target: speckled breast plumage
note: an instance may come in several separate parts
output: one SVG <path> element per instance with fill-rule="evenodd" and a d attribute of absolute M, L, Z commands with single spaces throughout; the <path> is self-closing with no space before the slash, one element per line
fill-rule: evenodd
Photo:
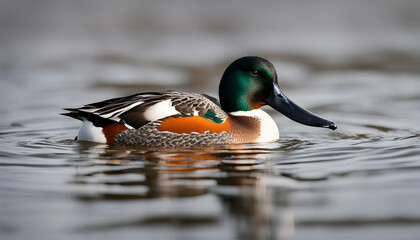
<path fill-rule="evenodd" d="M 200 146 L 198 147 L 208 146 L 228 144 L 234 143 L 234 137 L 230 134 L 226 132 L 218 133 L 213 133 L 207 132 L 203 134 L 197 133 L 191 133 L 187 134 L 185 133 L 181 134 L 169 132 L 162 132 L 156 129 L 157 125 L 156 123 L 150 123 L 138 129 L 130 129 L 122 132 L 117 135 L 115 139 L 115 142 L 122 145 L 130 146 L 153 147 L 163 147 L 168 148 L 187 147 L 191 147 Z"/>

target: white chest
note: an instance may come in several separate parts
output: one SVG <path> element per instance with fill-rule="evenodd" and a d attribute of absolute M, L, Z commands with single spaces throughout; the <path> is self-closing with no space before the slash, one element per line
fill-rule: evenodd
<path fill-rule="evenodd" d="M 229 113 L 232 115 L 237 116 L 245 116 L 254 117 L 258 119 L 260 123 L 260 133 L 259 137 L 254 141 L 257 142 L 261 143 L 266 142 L 273 142 L 279 140 L 279 133 L 278 128 L 274 120 L 264 111 L 260 109 L 254 109 L 256 110 L 246 111 L 241 111 Z"/>

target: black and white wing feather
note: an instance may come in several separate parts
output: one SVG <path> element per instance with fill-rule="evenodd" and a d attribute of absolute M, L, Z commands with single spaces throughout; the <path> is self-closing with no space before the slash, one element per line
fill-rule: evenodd
<path fill-rule="evenodd" d="M 103 127 L 111 123 L 124 123 L 127 127 L 134 128 L 138 128 L 150 122 L 170 117 L 205 116 L 212 116 L 218 119 L 224 120 L 228 116 L 220 107 L 220 105 L 216 99 L 204 94 L 179 92 L 173 91 L 167 91 L 163 92 L 149 92 L 131 95 L 129 96 L 111 99 L 86 105 L 80 108 L 66 108 L 68 112 L 62 114 L 81 120 L 89 120 L 96 126 Z"/>

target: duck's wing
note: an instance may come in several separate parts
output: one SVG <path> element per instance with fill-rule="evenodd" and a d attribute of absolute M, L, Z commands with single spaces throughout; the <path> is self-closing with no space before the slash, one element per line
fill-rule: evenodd
<path fill-rule="evenodd" d="M 93 123 L 95 126 L 104 127 L 112 123 L 122 123 L 131 128 L 139 128 L 147 123 L 156 121 L 170 117 L 177 117 L 200 116 L 213 121 L 217 123 L 222 122 L 229 116 L 220 108 L 220 105 L 216 99 L 204 94 L 179 92 L 175 91 L 166 91 L 164 92 L 149 92 L 131 95 L 126 97 L 115 98 L 99 102 L 88 104 L 80 108 L 66 108 L 67 112 L 61 114 L 81 120 L 87 120 Z"/>

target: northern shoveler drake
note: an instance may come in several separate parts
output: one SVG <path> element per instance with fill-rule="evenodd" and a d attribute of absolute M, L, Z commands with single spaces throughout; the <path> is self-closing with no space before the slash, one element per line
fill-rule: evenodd
<path fill-rule="evenodd" d="M 334 122 L 324 119 L 298 106 L 284 95 L 279 89 L 277 75 L 275 68 L 268 60 L 260 57 L 243 57 L 231 63 L 225 71 L 220 81 L 219 90 L 220 103 L 214 98 L 205 94 L 179 92 L 175 91 L 147 92 L 103 101 L 86 105 L 80 108 L 67 108 L 67 112 L 62 114 L 84 121 L 75 140 L 133 146 L 156 147 L 182 147 L 205 146 L 225 144 L 272 142 L 279 140 L 279 133 L 276 123 L 267 113 L 260 109 L 263 105 L 268 105 L 295 121 L 310 126 L 330 128 L 334 130 L 337 128 Z"/>

